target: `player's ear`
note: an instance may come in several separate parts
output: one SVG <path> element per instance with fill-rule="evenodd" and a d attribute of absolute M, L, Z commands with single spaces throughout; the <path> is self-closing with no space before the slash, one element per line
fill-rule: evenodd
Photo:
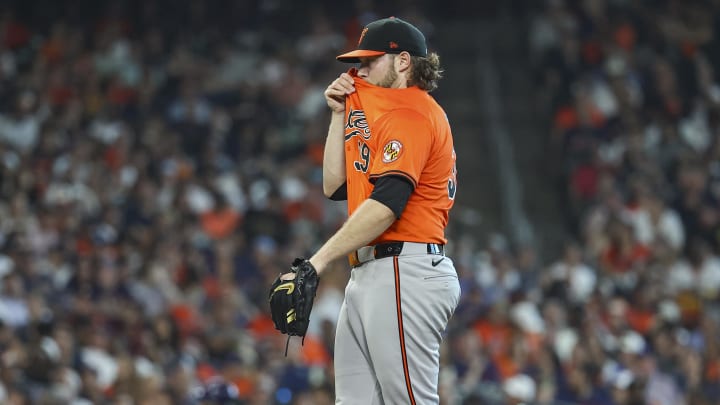
<path fill-rule="evenodd" d="M 407 72 L 411 65 L 411 56 L 408 52 L 404 51 L 396 55 L 395 62 L 395 67 L 398 72 Z"/>

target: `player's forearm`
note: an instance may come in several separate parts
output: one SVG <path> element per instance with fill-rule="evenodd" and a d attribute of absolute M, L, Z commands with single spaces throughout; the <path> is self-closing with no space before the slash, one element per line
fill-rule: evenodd
<path fill-rule="evenodd" d="M 324 150 L 323 163 L 323 188 L 324 194 L 328 197 L 332 196 L 335 191 L 346 182 L 345 162 L 344 141 L 344 112 L 337 113 L 333 111 Z"/>
<path fill-rule="evenodd" d="M 395 215 L 392 210 L 383 204 L 372 199 L 368 199 L 361 204 L 345 223 L 318 251 L 310 260 L 320 274 L 330 262 L 346 256 L 351 252 L 371 242 L 385 231 L 396 219 Z"/>

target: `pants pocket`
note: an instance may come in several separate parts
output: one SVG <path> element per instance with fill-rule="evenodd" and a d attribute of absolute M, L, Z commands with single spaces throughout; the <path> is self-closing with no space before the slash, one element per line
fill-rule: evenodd
<path fill-rule="evenodd" d="M 423 278 L 424 280 L 429 281 L 443 281 L 447 280 L 458 279 L 458 276 L 454 274 L 438 274 L 440 275 L 427 276 Z"/>

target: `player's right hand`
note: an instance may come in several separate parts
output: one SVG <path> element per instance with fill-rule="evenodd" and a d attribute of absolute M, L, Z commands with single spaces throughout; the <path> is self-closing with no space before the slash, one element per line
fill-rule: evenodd
<path fill-rule="evenodd" d="M 345 97 L 355 91 L 354 82 L 353 78 L 348 73 L 343 73 L 328 86 L 324 93 L 325 98 L 328 105 L 333 112 L 340 113 L 345 110 Z"/>

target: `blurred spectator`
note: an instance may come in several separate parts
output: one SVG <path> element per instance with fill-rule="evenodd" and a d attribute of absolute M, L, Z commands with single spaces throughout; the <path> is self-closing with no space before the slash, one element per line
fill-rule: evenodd
<path fill-rule="evenodd" d="M 343 67 L 330 63 L 364 24 L 389 10 L 424 27 L 431 45 L 440 24 L 431 17 L 449 13 L 445 4 L 432 8 L 424 2 L 354 2 L 347 8 L 325 2 L 298 8 L 291 2 L 175 2 L 153 0 L 90 5 L 85 2 L 5 2 L 0 9 L 0 403 L 196 404 L 230 400 L 245 404 L 332 404 L 334 326 L 348 272 L 339 269 L 323 280 L 304 348 L 292 340 L 287 360 L 283 355 L 285 340 L 277 334 L 268 315 L 265 288 L 293 259 L 312 250 L 342 223 L 344 206 L 325 200 L 320 189 L 322 146 L 327 118 L 321 91 Z M 450 234 L 463 295 L 442 347 L 441 396 L 449 404 L 575 401 L 582 404 L 637 405 L 645 403 L 711 405 L 720 399 L 720 264 L 720 84 L 720 4 L 716 1 L 550 1 L 532 5 L 529 40 L 539 104 L 550 119 L 551 146 L 558 149 L 572 237 L 560 257 L 541 264 L 534 246 L 514 246 L 500 233 L 484 241 L 471 234 Z M 468 12 L 494 8 L 484 3 Z"/>
<path fill-rule="evenodd" d="M 567 383 L 558 392 L 557 399 L 614 404 L 674 403 L 705 403 L 709 386 L 697 378 L 699 359 L 709 353 L 700 345 L 690 343 L 694 337 L 706 336 L 699 326 L 704 320 L 716 326 L 718 309 L 715 263 L 718 259 L 718 205 L 713 183 L 718 106 L 717 85 L 718 58 L 708 51 L 717 47 L 717 2 L 694 1 L 622 2 L 595 0 L 576 3 L 551 0 L 533 14 L 529 40 L 540 94 L 539 104 L 550 117 L 552 143 L 561 152 L 566 197 L 573 212 L 569 231 L 580 239 L 543 277 L 544 297 L 574 304 L 582 323 L 565 322 L 553 305 L 545 306 L 545 318 L 556 341 L 576 346 L 589 330 L 601 346 L 588 352 L 592 355 L 567 373 Z M 557 352 L 564 361 L 573 357 Z M 602 367 L 601 378 L 597 378 L 597 368 Z"/>

